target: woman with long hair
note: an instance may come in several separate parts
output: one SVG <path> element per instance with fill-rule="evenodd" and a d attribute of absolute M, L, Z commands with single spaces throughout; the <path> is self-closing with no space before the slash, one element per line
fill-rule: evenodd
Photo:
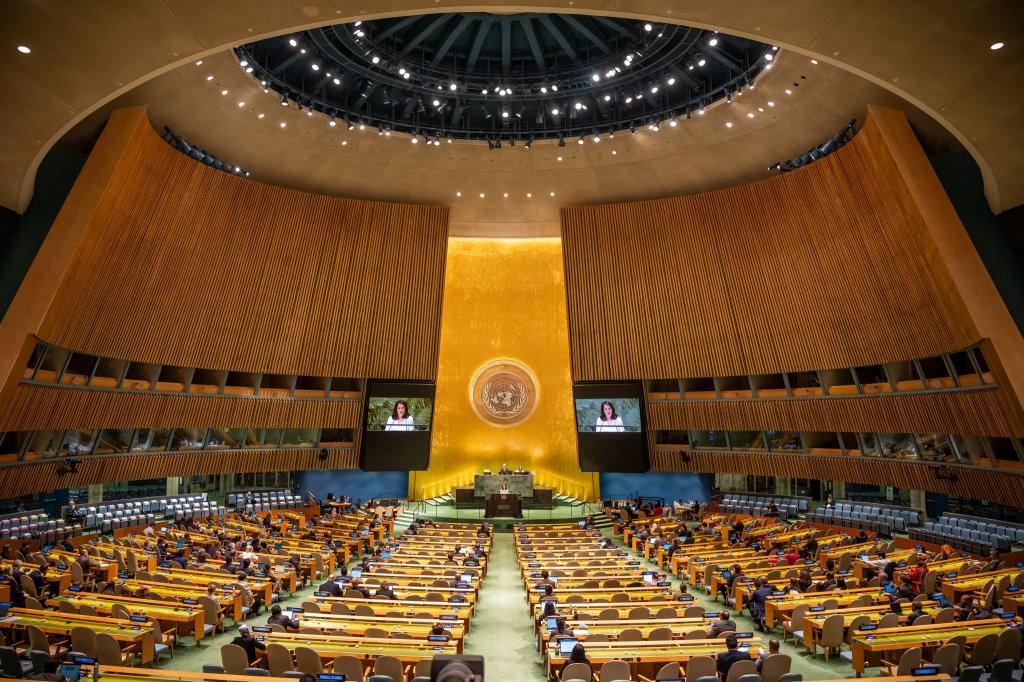
<path fill-rule="evenodd" d="M 595 431 L 600 433 L 603 432 L 624 432 L 625 430 L 622 419 L 617 413 L 613 404 L 609 401 L 602 401 L 600 409 L 600 413 L 595 425 Z"/>
<path fill-rule="evenodd" d="M 414 421 L 407 404 L 405 400 L 400 399 L 396 401 L 393 407 L 393 413 L 388 419 L 385 425 L 385 431 L 410 431 L 414 430 Z"/>

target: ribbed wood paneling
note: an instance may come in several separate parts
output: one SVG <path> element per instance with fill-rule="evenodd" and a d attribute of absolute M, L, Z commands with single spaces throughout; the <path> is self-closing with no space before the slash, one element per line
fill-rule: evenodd
<path fill-rule="evenodd" d="M 833 456 L 825 455 L 691 451 L 687 455 L 690 462 L 685 462 L 678 451 L 654 451 L 651 457 L 652 469 L 659 471 L 725 472 L 764 476 L 804 478 L 827 481 L 851 482 L 929 491 L 951 495 L 985 499 L 991 502 L 1010 505 L 1020 508 L 1024 507 L 1024 474 L 961 465 L 945 465 L 947 470 L 955 472 L 958 480 L 954 482 L 936 479 L 934 464 L 865 457 Z"/>
<path fill-rule="evenodd" d="M 233 451 L 164 453 L 157 455 L 94 456 L 81 458 L 76 474 L 57 474 L 58 462 L 50 460 L 42 462 L 0 467 L 0 498 L 6 499 L 27 494 L 115 481 L 129 481 L 174 476 L 265 471 L 354 469 L 358 467 L 358 449 L 330 451 L 326 461 L 320 461 L 318 450 L 302 449 L 293 450 L 283 449 L 271 451 Z"/>
<path fill-rule="evenodd" d="M 924 223 L 874 123 L 869 119 L 850 144 L 803 169 L 738 187 L 698 195 L 630 203 L 566 208 L 562 218 L 573 376 L 576 381 L 725 376 L 846 367 L 922 357 L 966 347 L 979 340 Z"/>
<path fill-rule="evenodd" d="M 191 367 L 323 376 L 433 379 L 436 371 L 448 208 L 361 201 L 305 193 L 259 183 L 210 168 L 169 147 L 149 126 L 141 126 L 117 165 L 77 254 L 39 331 L 39 337 L 55 345 L 100 355 Z"/>
<path fill-rule="evenodd" d="M 1003 387 L 974 390 L 876 396 L 757 400 L 648 402 L 646 409 L 648 425 L 653 430 L 709 429 L 719 430 L 767 430 L 921 433 L 939 433 L 1006 437 L 1024 435 L 1024 428 L 1013 405 L 1013 399 Z"/>
<path fill-rule="evenodd" d="M 21 384 L 17 387 L 9 404 L 0 408 L 0 431 L 12 431 L 108 428 L 176 428 L 181 427 L 278 428 L 360 428 L 363 405 L 361 400 L 333 400 L 242 397 L 222 397 L 168 394 L 143 394 Z"/>

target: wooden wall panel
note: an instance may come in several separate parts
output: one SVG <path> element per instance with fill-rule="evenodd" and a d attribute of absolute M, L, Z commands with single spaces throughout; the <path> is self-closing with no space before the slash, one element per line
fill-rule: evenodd
<path fill-rule="evenodd" d="M 934 464 L 865 457 L 794 454 L 689 451 L 685 460 L 678 451 L 658 450 L 651 455 L 652 469 L 659 471 L 723 472 L 765 476 L 805 478 L 827 481 L 851 482 L 928 491 L 971 498 L 981 497 L 991 502 L 1024 508 L 1024 475 L 1012 472 L 960 465 L 944 465 L 947 471 L 955 472 L 958 481 L 938 480 Z"/>
<path fill-rule="evenodd" d="M 256 451 L 188 452 L 139 455 L 93 456 L 81 458 L 76 474 L 58 474 L 58 461 L 52 460 L 0 467 L 0 498 L 6 499 L 33 493 L 117 481 L 128 481 L 186 475 L 204 475 L 220 473 L 240 473 L 261 471 L 354 469 L 358 467 L 358 450 L 330 450 L 326 460 L 320 461 L 318 450 L 308 449 Z"/>
<path fill-rule="evenodd" d="M 144 394 L 21 384 L 15 390 L 12 401 L 0 409 L 0 431 L 18 431 L 111 428 L 173 428 L 196 427 L 241 428 L 361 428 L 363 400 L 332 400 L 205 396 L 166 394 Z"/>
<path fill-rule="evenodd" d="M 756 400 L 647 402 L 647 422 L 652 431 L 684 429 L 838 431 L 848 432 L 937 433 L 1007 437 L 1024 435 L 1024 427 L 1011 394 L 1003 386 L 967 391 L 874 396 Z"/>
<path fill-rule="evenodd" d="M 854 139 L 839 151 L 803 169 L 750 184 L 704 194 L 640 202 L 566 208 L 562 215 L 573 374 L 575 381 L 725 376 L 846 367 L 922 357 L 964 348 L 980 340 L 876 125 L 869 118 Z"/>
<path fill-rule="evenodd" d="M 110 178 L 105 194 L 95 209 L 87 233 L 40 328 L 39 337 L 55 345 L 111 357 L 215 369 L 307 375 L 431 380 L 435 376 L 447 231 L 447 208 L 361 201 L 305 193 L 264 184 L 212 169 L 171 148 L 148 126 L 138 126 Z"/>

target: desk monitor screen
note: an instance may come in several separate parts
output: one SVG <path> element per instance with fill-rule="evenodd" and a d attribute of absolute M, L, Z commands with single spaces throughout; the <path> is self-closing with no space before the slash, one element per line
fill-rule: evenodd
<path fill-rule="evenodd" d="M 391 556 L 390 552 L 386 551 L 381 551 L 380 556 L 383 559 L 389 559 Z"/>
<path fill-rule="evenodd" d="M 64 663 L 60 665 L 59 673 L 61 677 L 72 682 L 77 682 L 82 676 L 81 665 L 74 663 Z"/>
<path fill-rule="evenodd" d="M 350 576 L 353 578 L 359 578 L 361 577 L 363 572 L 362 569 L 357 568 L 350 570 Z"/>
<path fill-rule="evenodd" d="M 462 573 L 459 579 L 463 582 L 469 583 L 472 581 L 473 575 L 469 573 Z"/>
<path fill-rule="evenodd" d="M 579 642 L 579 640 L 575 638 L 567 638 L 559 639 L 559 654 L 564 657 L 569 657 L 575 647 Z"/>

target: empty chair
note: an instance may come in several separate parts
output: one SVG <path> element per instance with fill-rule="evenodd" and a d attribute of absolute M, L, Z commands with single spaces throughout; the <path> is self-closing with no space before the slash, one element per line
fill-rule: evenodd
<path fill-rule="evenodd" d="M 999 661 L 1005 659 L 1019 660 L 1020 656 L 1022 640 L 1022 634 L 1020 629 L 1011 628 L 1003 630 L 998 636 L 998 640 L 994 652 L 994 660 Z"/>
<path fill-rule="evenodd" d="M 28 660 L 20 659 L 15 649 L 7 646 L 0 646 L 0 671 L 3 675 L 15 678 L 21 678 L 33 673 L 33 663 Z"/>
<path fill-rule="evenodd" d="M 840 649 L 843 643 L 844 625 L 844 616 L 840 614 L 835 614 L 827 617 L 822 625 L 822 631 L 820 641 L 824 656 L 828 661 L 830 652 L 832 649 Z"/>
<path fill-rule="evenodd" d="M 700 618 L 704 616 L 705 610 L 703 606 L 690 606 L 685 608 L 683 615 L 683 617 L 688 618 Z"/>
<path fill-rule="evenodd" d="M 922 651 L 921 647 L 914 647 L 903 652 L 897 665 L 894 670 L 890 669 L 890 674 L 897 676 L 909 676 L 913 669 L 921 665 L 922 655 Z"/>
<path fill-rule="evenodd" d="M 373 674 L 391 677 L 396 682 L 400 682 L 405 679 L 404 667 L 398 659 L 392 656 L 383 655 L 377 657 L 373 669 Z"/>
<path fill-rule="evenodd" d="M 98 657 L 96 634 L 94 630 L 90 628 L 79 626 L 75 626 L 70 631 L 70 639 L 72 651 L 87 657 L 94 658 Z"/>
<path fill-rule="evenodd" d="M 805 604 L 799 604 L 793 610 L 789 621 L 785 622 L 783 626 L 783 632 L 784 642 L 787 638 L 787 635 L 792 635 L 795 640 L 803 639 L 803 621 L 809 609 L 809 605 Z"/>
<path fill-rule="evenodd" d="M 618 640 L 621 641 L 641 641 L 643 638 L 642 633 L 639 629 L 633 628 L 626 628 L 619 633 Z"/>
<path fill-rule="evenodd" d="M 953 676 L 957 674 L 959 667 L 961 656 L 961 648 L 959 644 L 953 643 L 947 643 L 936 650 L 931 660 L 932 664 L 939 667 L 943 673 Z"/>
<path fill-rule="evenodd" d="M 29 646 L 31 650 L 43 652 L 48 656 L 59 660 L 66 649 L 62 648 L 60 644 L 51 645 L 45 633 L 37 626 L 29 624 L 27 630 Z"/>
<path fill-rule="evenodd" d="M 650 619 L 651 616 L 649 608 L 645 606 L 640 606 L 630 609 L 628 615 L 628 619 L 635 619 L 639 620 L 644 619 Z"/>
<path fill-rule="evenodd" d="M 927 625 L 931 623 L 932 619 L 931 615 L 927 614 L 923 614 L 915 618 L 911 625 L 914 626 Z"/>
<path fill-rule="evenodd" d="M 313 601 L 308 600 L 302 602 L 301 607 L 305 613 L 320 613 L 320 609 L 319 604 Z M 344 604 L 340 604 L 338 605 L 345 606 Z"/>
<path fill-rule="evenodd" d="M 878 629 L 894 628 L 899 626 L 900 618 L 898 614 L 892 613 L 887 613 L 878 621 Z"/>
<path fill-rule="evenodd" d="M 631 674 L 629 663 L 617 660 L 605 662 L 600 668 L 599 677 L 599 682 L 614 682 L 622 680 L 630 680 Z"/>
<path fill-rule="evenodd" d="M 112 635 L 105 633 L 98 633 L 96 637 L 98 660 L 101 665 L 111 665 L 115 666 L 132 665 L 134 661 L 134 654 L 130 652 L 123 652 L 118 642 L 114 639 Z"/>
<path fill-rule="evenodd" d="M 351 612 L 347 604 L 338 602 L 331 604 L 331 613 L 337 615 L 349 615 Z"/>
<path fill-rule="evenodd" d="M 672 607 L 663 607 L 658 610 L 654 616 L 654 618 L 659 619 L 675 618 L 677 614 L 676 608 Z M 699 607 L 702 611 L 703 611 L 703 607 Z"/>
<path fill-rule="evenodd" d="M 717 669 L 715 661 L 712 657 L 704 655 L 691 657 L 685 666 L 685 672 L 687 680 L 699 680 L 703 677 L 714 677 L 717 682 Z"/>
<path fill-rule="evenodd" d="M 388 638 L 388 632 L 381 628 L 373 627 L 369 627 L 364 631 L 363 636 L 369 638 Z"/>
<path fill-rule="evenodd" d="M 995 659 L 995 653 L 998 642 L 999 635 L 992 633 L 983 636 L 979 639 L 975 643 L 970 656 L 970 661 L 971 666 L 977 666 L 988 667 Z"/>
<path fill-rule="evenodd" d="M 610 602 L 615 603 L 629 602 L 630 598 L 628 593 L 621 592 L 615 593 L 610 597 Z"/>
<path fill-rule="evenodd" d="M 955 609 L 951 607 L 947 607 L 940 610 L 933 619 L 932 623 L 948 623 L 953 622 L 955 615 Z"/>
<path fill-rule="evenodd" d="M 268 667 L 271 675 L 276 677 L 280 677 L 287 671 L 293 670 L 293 665 L 291 653 L 284 645 L 275 642 L 267 643 L 267 651 L 266 649 Z"/>
<path fill-rule="evenodd" d="M 98 616 L 96 609 L 92 605 L 82 603 L 79 607 L 79 612 L 81 615 L 92 616 Z"/>
<path fill-rule="evenodd" d="M 362 664 L 358 658 L 350 655 L 339 655 L 334 660 L 332 666 L 332 673 L 345 675 L 346 681 L 359 682 L 363 682 L 364 678 L 364 673 Z M 422 659 L 429 661 L 430 659 Z"/>
<path fill-rule="evenodd" d="M 310 647 L 299 646 L 294 649 L 296 663 L 294 668 L 298 671 L 311 675 L 315 677 L 323 672 L 322 662 L 319 653 Z"/>
<path fill-rule="evenodd" d="M 667 641 L 673 639 L 673 632 L 671 628 L 667 627 L 659 627 L 652 630 L 648 635 L 648 639 L 652 641 Z"/>
<path fill-rule="evenodd" d="M 237 675 L 242 675 L 249 664 L 247 655 L 244 649 L 237 645 L 228 643 L 222 646 L 220 650 L 222 661 L 222 665 L 226 674 Z"/>
<path fill-rule="evenodd" d="M 654 680 L 673 680 L 682 678 L 682 673 L 678 662 L 671 662 L 662 666 L 658 671 Z"/>
<path fill-rule="evenodd" d="M 618 620 L 618 610 L 613 608 L 608 608 L 602 610 L 598 615 L 598 620 Z"/>
<path fill-rule="evenodd" d="M 111 616 L 116 619 L 130 620 L 131 614 L 127 607 L 122 604 L 117 603 L 112 605 L 111 610 Z M 68 602 L 61 602 L 61 606 Z"/>

